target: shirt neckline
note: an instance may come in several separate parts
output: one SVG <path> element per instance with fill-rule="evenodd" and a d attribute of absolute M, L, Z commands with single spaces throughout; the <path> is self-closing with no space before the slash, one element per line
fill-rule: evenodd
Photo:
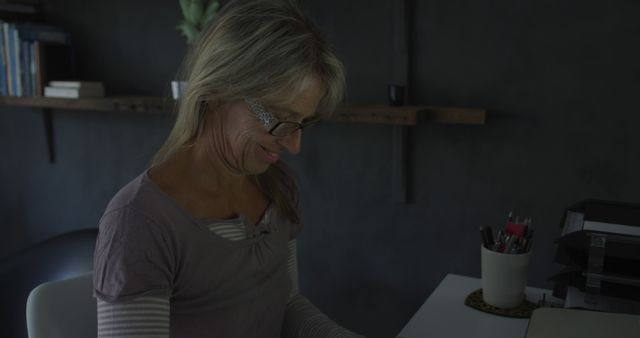
<path fill-rule="evenodd" d="M 211 237 L 231 245 L 249 245 L 263 238 L 266 234 L 261 233 L 261 236 L 247 236 L 247 238 L 239 241 L 233 241 L 225 239 L 211 231 L 207 226 L 213 223 L 243 223 L 248 233 L 258 232 L 263 228 L 272 222 L 271 215 L 274 207 L 274 203 L 270 201 L 260 219 L 255 225 L 251 223 L 245 215 L 241 214 L 234 218 L 224 219 L 213 218 L 199 219 L 195 217 L 189 212 L 177 203 L 175 199 L 163 191 L 158 184 L 151 179 L 149 175 L 150 167 L 142 173 L 141 183 L 149 186 L 154 190 L 173 207 L 184 215 L 195 225 L 200 229 L 204 231 Z"/>

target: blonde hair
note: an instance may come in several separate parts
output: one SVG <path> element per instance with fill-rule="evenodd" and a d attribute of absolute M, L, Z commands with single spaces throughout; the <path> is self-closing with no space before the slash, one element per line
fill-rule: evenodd
<path fill-rule="evenodd" d="M 178 151 L 193 144 L 199 135 L 206 111 L 213 111 L 225 104 L 249 96 L 268 103 L 282 103 L 272 101 L 282 93 L 290 93 L 289 97 L 294 98 L 297 92 L 303 89 L 308 79 L 316 77 L 327 89 L 318 106 L 318 114 L 325 116 L 331 113 L 342 102 L 345 85 L 343 66 L 329 47 L 327 42 L 294 0 L 236 0 L 226 4 L 212 26 L 208 27 L 189 52 L 183 63 L 181 78 L 187 81 L 187 88 L 179 103 L 177 117 L 171 133 L 152 161 L 152 166 L 165 161 Z M 297 189 L 285 164 L 280 162 L 253 178 L 256 183 L 292 223 L 299 223 Z"/>

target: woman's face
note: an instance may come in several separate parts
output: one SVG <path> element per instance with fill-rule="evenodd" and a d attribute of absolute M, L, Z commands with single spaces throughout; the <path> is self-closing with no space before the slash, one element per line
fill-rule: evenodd
<path fill-rule="evenodd" d="M 216 147 L 216 151 L 228 164 L 244 174 L 258 174 L 267 170 L 270 165 L 278 161 L 285 150 L 294 155 L 299 153 L 302 130 L 298 130 L 289 136 L 277 137 L 270 134 L 268 129 L 251 108 L 245 100 L 231 103 L 223 113 L 224 117 L 223 127 L 221 131 L 224 136 L 224 140 L 218 140 L 214 137 L 211 144 Z M 264 109 L 280 121 L 301 122 L 315 115 L 317 107 L 325 92 L 324 86 L 315 78 L 306 82 L 306 85 L 295 98 L 283 97 L 277 97 L 273 102 L 289 102 L 280 106 L 264 105 Z M 221 147 L 220 142 L 224 143 Z"/>

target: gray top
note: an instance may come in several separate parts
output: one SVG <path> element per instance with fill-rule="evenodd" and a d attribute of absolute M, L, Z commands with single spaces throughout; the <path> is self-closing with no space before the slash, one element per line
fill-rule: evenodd
<path fill-rule="evenodd" d="M 125 301 L 144 295 L 169 296 L 171 304 L 170 331 L 172 337 L 204 337 L 214 335 L 222 337 L 280 337 L 285 315 L 291 284 L 287 271 L 288 242 L 295 226 L 279 216 L 275 207 L 269 207 L 259 224 L 252 226 L 243 215 L 237 219 L 246 224 L 248 239 L 239 241 L 226 240 L 210 231 L 207 226 L 216 220 L 196 220 L 157 186 L 145 172 L 120 190 L 109 204 L 100 222 L 94 261 L 94 293 L 97 298 L 109 302 Z M 230 220 L 217 220 L 226 223 Z"/>

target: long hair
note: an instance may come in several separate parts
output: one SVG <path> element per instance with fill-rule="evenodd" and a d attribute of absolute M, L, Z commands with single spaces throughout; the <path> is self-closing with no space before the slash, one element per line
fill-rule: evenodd
<path fill-rule="evenodd" d="M 225 104 L 249 96 L 265 102 L 280 104 L 287 102 L 275 102 L 273 98 L 282 97 L 281 93 L 289 93 L 288 98 L 293 100 L 309 78 L 315 77 L 325 86 L 326 91 L 319 104 L 317 113 L 324 116 L 330 114 L 343 100 L 345 83 L 343 67 L 320 32 L 304 14 L 295 0 L 234 0 L 225 5 L 213 24 L 205 30 L 200 38 L 189 51 L 183 63 L 180 78 L 186 80 L 187 88 L 178 105 L 177 117 L 171 133 L 152 161 L 152 166 L 165 161 L 179 150 L 194 144 L 199 135 L 206 111 L 214 111 Z M 294 224 L 301 223 L 298 208 L 298 190 L 285 163 L 276 163 L 263 173 L 250 177 L 277 207 L 280 212 Z"/>

